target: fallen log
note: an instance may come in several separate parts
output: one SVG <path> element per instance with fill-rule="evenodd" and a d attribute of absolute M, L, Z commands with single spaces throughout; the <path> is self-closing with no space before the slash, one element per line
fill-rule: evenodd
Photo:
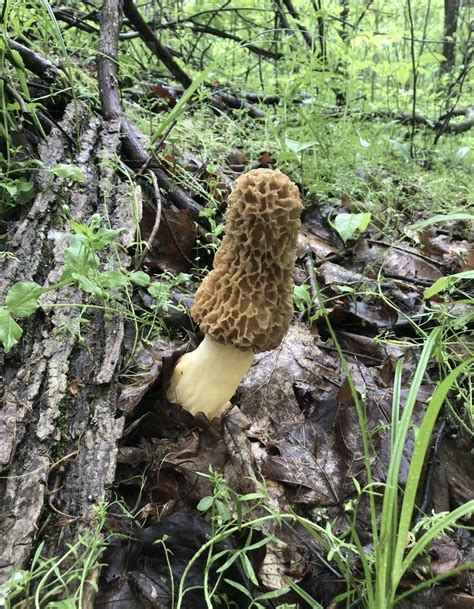
<path fill-rule="evenodd" d="M 106 497 L 107 487 L 114 479 L 117 440 L 122 432 L 123 418 L 116 415 L 117 376 L 121 361 L 124 318 L 118 311 L 106 317 L 101 307 L 91 307 L 90 295 L 68 285 L 44 294 L 37 314 L 22 321 L 24 332 L 20 344 L 9 353 L 0 355 L 0 393 L 3 397 L 0 418 L 0 582 L 27 562 L 38 532 L 46 522 L 49 531 L 43 553 L 50 556 L 59 555 L 67 543 L 72 542 L 91 527 L 94 519 L 92 505 Z M 122 252 L 135 240 L 136 220 L 133 213 L 137 193 L 135 187 L 120 182 L 114 166 L 120 144 L 118 123 L 91 116 L 83 104 L 68 105 L 59 129 L 53 129 L 38 151 L 44 168 L 37 177 L 38 191 L 32 207 L 8 234 L 5 249 L 10 255 L 0 258 L 0 302 L 4 302 L 6 291 L 18 281 L 34 281 L 45 286 L 58 283 L 63 271 L 65 253 L 71 233 L 70 218 L 85 224 L 95 212 L 106 218 L 110 227 L 123 229 L 119 238 Z M 88 180 L 82 183 L 55 176 L 48 170 L 61 163 L 76 165 Z M 109 263 L 111 269 L 129 265 L 128 255 L 123 253 Z M 76 147 L 62 133 L 82 134 Z"/>

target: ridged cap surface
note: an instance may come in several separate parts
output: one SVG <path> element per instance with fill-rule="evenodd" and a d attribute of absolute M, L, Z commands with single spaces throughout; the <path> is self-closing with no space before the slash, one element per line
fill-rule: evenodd
<path fill-rule="evenodd" d="M 295 252 L 302 208 L 297 187 L 289 178 L 279 171 L 267 169 L 255 169 L 239 177 L 229 198 L 224 238 L 215 256 L 213 269 L 198 288 L 191 314 L 204 333 L 223 343 L 243 349 L 252 348 L 256 353 L 276 348 L 280 343 L 290 324 L 293 313 L 293 284 L 292 277 L 295 260 Z"/>

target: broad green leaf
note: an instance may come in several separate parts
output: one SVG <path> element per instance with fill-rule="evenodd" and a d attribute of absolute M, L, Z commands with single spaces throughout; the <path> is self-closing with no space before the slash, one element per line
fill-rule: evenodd
<path fill-rule="evenodd" d="M 91 241 L 91 245 L 95 251 L 98 251 L 109 245 L 115 241 L 117 237 L 120 233 L 122 229 L 108 229 L 100 228 L 94 235 L 93 239 Z"/>
<path fill-rule="evenodd" d="M 334 227 L 344 242 L 345 242 L 354 236 L 357 231 L 364 232 L 369 224 L 371 217 L 371 212 L 366 212 L 364 213 L 359 213 L 355 214 L 347 213 L 343 213 L 336 216 L 333 222 Z"/>
<path fill-rule="evenodd" d="M 0 342 L 3 344 L 5 352 L 7 353 L 17 344 L 23 333 L 22 329 L 16 322 L 6 308 L 0 306 Z"/>
<path fill-rule="evenodd" d="M 103 292 L 101 289 L 96 283 L 92 281 L 86 276 L 76 272 L 72 272 L 71 276 L 82 290 L 88 293 L 99 295 Z"/>
<path fill-rule="evenodd" d="M 246 575 L 249 579 L 254 585 L 258 586 L 258 581 L 255 572 L 251 563 L 248 557 L 245 553 L 242 553 L 240 557 L 241 563 Z"/>
<path fill-rule="evenodd" d="M 226 505 L 221 501 L 216 499 L 215 503 L 217 511 L 221 518 L 223 522 L 228 522 L 231 520 L 232 516 L 231 512 L 229 510 Z"/>
<path fill-rule="evenodd" d="M 212 496 L 206 496 L 201 499 L 197 505 L 197 510 L 204 512 L 210 509 L 212 506 L 214 502 L 214 497 Z"/>
<path fill-rule="evenodd" d="M 450 163 L 451 167 L 456 167 L 465 156 L 470 152 L 471 148 L 468 146 L 463 146 L 458 149 L 454 154 L 452 158 Z"/>
<path fill-rule="evenodd" d="M 76 233 L 85 235 L 88 239 L 93 239 L 93 231 L 88 225 L 80 223 L 74 220 L 71 220 L 70 225 L 71 229 Z"/>
<path fill-rule="evenodd" d="M 25 70 L 25 65 L 23 61 L 23 59 L 21 55 L 17 50 L 13 49 L 10 49 L 7 45 L 8 51 L 8 53 L 13 61 L 15 67 L 24 72 Z"/>
<path fill-rule="evenodd" d="M 57 601 L 52 601 L 48 603 L 46 609 L 76 609 L 77 605 L 75 600 L 72 598 L 67 598 L 69 599 L 65 599 Z"/>
<path fill-rule="evenodd" d="M 409 66 L 399 66 L 393 73 L 394 78 L 402 85 L 405 85 L 408 81 L 411 76 L 411 70 Z"/>
<path fill-rule="evenodd" d="M 148 286 L 149 285 L 151 280 L 148 274 L 142 271 L 136 271 L 134 272 L 130 272 L 128 275 L 130 281 L 139 286 L 144 287 Z"/>
<path fill-rule="evenodd" d="M 424 290 L 423 297 L 424 299 L 428 299 L 442 291 L 449 289 L 457 282 L 463 279 L 474 279 L 474 271 L 465 271 L 447 276 L 438 278 L 432 285 Z"/>
<path fill-rule="evenodd" d="M 293 297 L 295 305 L 298 310 L 302 311 L 306 310 L 311 303 L 312 300 L 310 291 L 310 287 L 306 284 L 302 284 L 300 285 L 295 285 L 293 289 Z"/>
<path fill-rule="evenodd" d="M 168 285 L 162 282 L 154 282 L 146 289 L 153 297 L 157 299 L 157 305 L 164 310 L 167 310 L 170 302 L 170 289 Z"/>
<path fill-rule="evenodd" d="M 57 176 L 61 178 L 67 178 L 80 183 L 83 183 L 87 182 L 87 178 L 78 165 L 61 163 L 50 169 L 50 172 Z"/>
<path fill-rule="evenodd" d="M 174 277 L 173 282 L 174 285 L 180 285 L 180 284 L 188 282 L 192 277 L 192 275 L 188 273 L 181 272 Z"/>
<path fill-rule="evenodd" d="M 104 287 L 111 288 L 124 287 L 128 285 L 127 277 L 118 271 L 107 271 L 99 274 L 99 281 L 101 286 Z"/>
<path fill-rule="evenodd" d="M 9 290 L 6 296 L 6 303 L 8 311 L 13 315 L 20 318 L 27 317 L 33 313 L 39 306 L 37 300 L 43 289 L 37 283 L 25 281 L 14 284 Z"/>
<path fill-rule="evenodd" d="M 397 140 L 389 139 L 391 140 L 389 140 L 394 149 L 396 149 L 403 157 L 407 163 L 411 162 L 411 158 L 410 149 L 408 145 Z"/>
<path fill-rule="evenodd" d="M 91 249 L 89 240 L 87 236 L 83 234 L 77 234 L 73 235 L 65 252 L 65 269 L 61 279 L 65 279 L 75 272 L 83 275 L 90 271 L 96 271 L 99 267 L 99 259 L 92 249 Z"/>

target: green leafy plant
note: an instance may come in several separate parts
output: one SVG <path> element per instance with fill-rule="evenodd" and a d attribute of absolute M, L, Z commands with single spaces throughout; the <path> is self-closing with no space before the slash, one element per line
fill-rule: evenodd
<path fill-rule="evenodd" d="M 342 213 L 337 215 L 331 223 L 341 238 L 345 242 L 354 237 L 355 233 L 363 233 L 367 228 L 371 219 L 371 215 L 368 211 L 364 213 Z"/>
<path fill-rule="evenodd" d="M 0 341 L 7 353 L 20 341 L 23 330 L 16 320 L 30 317 L 40 306 L 39 297 L 43 294 L 70 285 L 74 286 L 98 300 L 103 309 L 108 312 L 118 311 L 136 320 L 135 314 L 131 309 L 127 295 L 134 286 L 146 288 L 150 295 L 156 299 L 155 311 L 167 311 L 171 297 L 171 289 L 189 280 L 189 275 L 182 273 L 175 277 L 164 273 L 162 281 L 153 281 L 144 271 L 128 271 L 124 269 L 105 271 L 101 270 L 101 260 L 98 254 L 115 243 L 120 233 L 119 229 L 102 228 L 100 215 L 95 214 L 87 225 L 74 221 L 70 222 L 73 233 L 64 256 L 65 261 L 62 275 L 59 282 L 44 288 L 33 282 L 18 282 L 11 287 L 6 296 L 5 304 L 0 307 Z"/>
<path fill-rule="evenodd" d="M 95 517 L 95 523 L 91 530 L 88 534 L 78 537 L 77 541 L 60 557 L 47 558 L 43 557 L 44 543 L 39 544 L 33 556 L 28 570 L 15 571 L 9 579 L 0 586 L 0 606 L 6 609 L 22 609 L 29 607 L 36 609 L 79 609 L 84 607 L 84 601 L 89 589 L 97 591 L 97 584 L 93 574 L 100 565 L 100 558 L 106 546 L 107 540 L 101 533 L 104 524 L 107 511 L 107 503 L 101 502 L 92 507 Z"/>
<path fill-rule="evenodd" d="M 450 290 L 461 280 L 474 279 L 474 271 L 465 271 L 454 274 L 438 278 L 432 285 L 424 290 L 423 295 L 423 299 L 429 299 L 443 291 Z"/>
<path fill-rule="evenodd" d="M 421 423 L 417 430 L 405 490 L 401 492 L 398 481 L 404 447 L 407 441 L 413 411 L 419 390 L 431 356 L 438 349 L 442 328 L 437 328 L 427 337 L 403 407 L 401 403 L 401 374 L 404 360 L 399 360 L 396 368 L 392 406 L 391 453 L 386 482 L 382 489 L 382 515 L 379 525 L 374 492 L 374 484 L 370 461 L 369 436 L 364 410 L 344 356 L 331 325 L 324 302 L 319 295 L 319 305 L 337 350 L 347 377 L 356 408 L 362 435 L 367 482 L 365 492 L 368 493 L 374 550 L 371 558 L 366 555 L 354 528 L 351 535 L 363 566 L 364 576 L 362 587 L 357 593 L 368 609 L 393 609 L 401 599 L 459 571 L 455 570 L 434 578 L 430 578 L 400 595 L 397 590 L 401 580 L 421 553 L 427 550 L 429 543 L 460 520 L 474 511 L 474 500 L 466 503 L 452 511 L 426 520 L 426 530 L 420 537 L 414 535 L 411 523 L 416 507 L 415 500 L 421 474 L 435 422 L 449 392 L 459 377 L 474 365 L 474 357 L 466 360 L 453 369 L 435 388 Z M 356 591 L 349 588 L 348 592 L 336 601 L 352 598 Z M 473 563 L 465 563 L 464 569 L 472 568 Z M 409 539 L 416 539 L 410 547 Z"/>

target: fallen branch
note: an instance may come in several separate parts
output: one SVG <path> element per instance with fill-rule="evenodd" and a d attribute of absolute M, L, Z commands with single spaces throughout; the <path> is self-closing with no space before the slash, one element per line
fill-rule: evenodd
<path fill-rule="evenodd" d="M 309 49 L 313 49 L 314 47 L 312 37 L 308 30 L 303 26 L 298 13 L 290 0 L 282 0 L 282 2 L 285 6 L 292 17 L 297 23 L 297 27 L 301 33 L 304 40 Z M 280 9 L 281 5 L 279 0 L 277 0 L 277 4 Z"/>
<path fill-rule="evenodd" d="M 129 20 L 131 25 L 135 28 L 146 45 L 169 70 L 176 80 L 182 84 L 184 88 L 188 88 L 192 83 L 192 78 L 183 70 L 157 38 L 154 32 L 145 21 L 135 6 L 132 0 L 124 0 L 123 9 L 125 14 Z M 265 116 L 259 109 L 254 107 L 246 100 L 231 94 L 218 92 L 211 97 L 211 105 L 220 110 L 225 110 L 225 108 L 240 109 L 247 109 L 251 117 L 258 118 Z"/>
<path fill-rule="evenodd" d="M 9 48 L 19 53 L 25 65 L 25 67 L 46 82 L 54 82 L 60 75 L 60 70 L 49 60 L 24 45 L 13 40 L 9 39 L 8 44 Z"/>
<path fill-rule="evenodd" d="M 123 5 L 123 11 L 136 31 L 140 34 L 140 36 L 149 49 L 154 53 L 167 68 L 177 81 L 187 88 L 191 85 L 192 80 L 176 61 L 168 50 L 158 39 L 152 30 L 145 21 L 136 7 L 132 0 L 124 0 Z"/>
<path fill-rule="evenodd" d="M 215 27 L 194 22 L 191 18 L 183 22 L 184 26 L 188 20 L 191 30 L 202 33 L 207 33 L 214 36 L 234 41 L 241 45 L 244 48 L 257 55 L 270 59 L 278 60 L 282 58 L 283 54 L 278 52 L 274 52 L 252 44 L 247 43 L 245 40 L 229 32 L 222 31 Z"/>
<path fill-rule="evenodd" d="M 386 118 L 403 125 L 410 125 L 414 122 L 417 126 L 421 126 L 436 130 L 440 129 L 447 118 L 431 119 L 422 115 L 412 115 L 411 113 L 397 112 L 386 110 L 376 110 L 365 112 L 361 110 L 350 110 L 346 108 L 342 111 L 336 108 L 327 112 L 327 117 L 337 119 L 347 115 L 356 116 L 363 120 L 375 120 L 381 118 Z M 460 123 L 454 123 L 448 122 L 443 129 L 443 133 L 459 134 L 467 131 L 474 126 L 474 113 L 472 113 L 467 120 Z M 453 112 L 450 116 L 456 116 Z"/>

